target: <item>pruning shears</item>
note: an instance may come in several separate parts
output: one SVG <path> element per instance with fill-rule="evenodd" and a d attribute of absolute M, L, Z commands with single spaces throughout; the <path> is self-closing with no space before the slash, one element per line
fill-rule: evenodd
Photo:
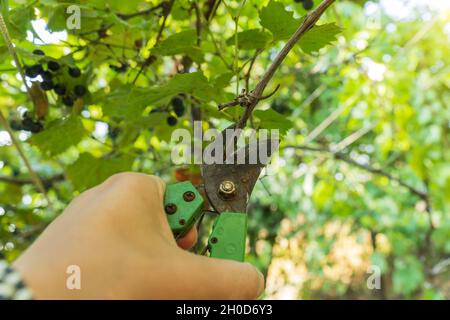
<path fill-rule="evenodd" d="M 245 163 L 241 164 L 215 163 L 201 165 L 201 171 L 203 182 L 203 192 L 212 210 L 219 214 L 214 222 L 211 234 L 209 236 L 206 248 L 209 252 L 210 257 L 240 261 L 244 261 L 247 229 L 247 207 L 251 194 L 263 168 L 267 165 L 267 161 L 249 161 L 249 152 L 258 152 L 258 145 L 252 144 L 238 150 L 231 155 L 235 161 L 240 152 L 244 152 Z M 175 237 L 179 237 L 192 228 L 204 212 L 204 197 L 190 181 L 185 181 L 166 186 L 164 205 L 169 224 Z M 272 152 L 271 147 L 266 147 L 270 140 L 265 140 L 266 148 L 269 158 Z"/>

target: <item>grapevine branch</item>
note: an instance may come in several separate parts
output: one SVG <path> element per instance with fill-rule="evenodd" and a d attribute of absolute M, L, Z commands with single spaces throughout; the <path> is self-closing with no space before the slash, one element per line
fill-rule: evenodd
<path fill-rule="evenodd" d="M 27 93 L 29 97 L 31 102 L 34 103 L 34 100 L 27 82 L 26 81 L 25 74 L 21 64 L 18 57 L 14 46 L 11 39 L 6 23 L 2 14 L 0 12 L 0 31 L 3 37 L 8 48 L 9 52 L 13 59 L 17 69 L 23 81 Z"/>
<path fill-rule="evenodd" d="M 242 105 L 245 109 L 244 113 L 240 120 L 236 124 L 236 129 L 242 129 L 246 124 L 257 104 L 262 98 L 264 90 L 288 54 L 305 33 L 313 27 L 326 10 L 336 0 L 324 0 L 316 9 L 307 15 L 303 22 L 295 32 L 291 36 L 282 49 L 277 55 L 253 91 L 242 93 L 246 96 L 243 100 L 242 94 L 237 97 L 233 101 L 226 104 L 227 106 Z M 223 106 L 219 106 L 219 109 L 223 109 Z"/>
<path fill-rule="evenodd" d="M 44 186 L 41 180 L 32 167 L 22 148 L 19 140 L 15 136 L 6 118 L 4 116 L 0 109 L 0 122 L 3 126 L 10 136 L 12 142 L 16 148 L 18 152 L 20 157 L 24 163 L 28 170 L 31 178 L 36 187 L 44 196 L 47 201 L 48 205 L 51 206 L 51 202 L 47 194 Z M 34 103 L 34 100 L 29 87 L 26 81 L 23 69 L 18 57 L 7 28 L 6 23 L 4 19 L 2 14 L 0 14 L 0 31 L 8 47 L 8 49 L 14 61 L 23 81 L 27 93 L 29 97 L 31 102 Z"/>
<path fill-rule="evenodd" d="M 32 179 L 24 178 L 20 178 L 4 176 L 0 176 L 0 182 L 3 182 L 17 185 L 21 186 L 22 185 L 32 184 L 33 183 Z M 52 184 L 56 182 L 64 181 L 65 177 L 64 174 L 60 173 L 62 174 L 57 174 L 48 178 L 41 178 L 41 180 L 44 186 L 46 186 Z"/>
<path fill-rule="evenodd" d="M 163 2 L 159 4 L 148 9 L 132 13 L 128 14 L 124 14 L 120 13 L 116 15 L 123 20 L 128 20 L 138 16 L 144 16 L 149 14 L 161 8 L 164 8 L 165 2 Z"/>
<path fill-rule="evenodd" d="M 49 199 L 44 186 L 41 180 L 32 167 L 31 164 L 25 154 L 18 139 L 17 140 L 8 122 L 0 110 L 0 122 L 10 136 L 11 140 L 13 144 L 16 148 L 18 152 L 20 157 L 24 163 L 28 170 L 32 181 L 40 192 L 42 193 L 47 201 L 49 206 L 51 206 L 50 198 Z"/>
<path fill-rule="evenodd" d="M 159 42 L 162 36 L 162 33 L 165 28 L 168 17 L 169 16 L 173 6 L 175 0 L 171 0 L 163 2 L 163 19 L 160 27 L 157 34 L 154 46 L 156 46 Z M 133 81 L 133 85 L 134 84 L 145 69 L 147 67 L 154 63 L 156 60 L 156 56 L 152 54 L 150 54 L 144 61 L 136 76 Z"/>

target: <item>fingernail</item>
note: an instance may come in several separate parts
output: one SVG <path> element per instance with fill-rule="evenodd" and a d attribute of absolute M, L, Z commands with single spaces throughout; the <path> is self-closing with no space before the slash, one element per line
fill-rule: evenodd
<path fill-rule="evenodd" d="M 253 265 L 249 263 L 246 263 L 249 265 L 256 271 L 259 279 L 258 282 L 257 298 L 263 294 L 265 287 L 265 280 L 263 274 Z"/>
<path fill-rule="evenodd" d="M 265 280 L 263 274 L 257 269 L 256 268 L 259 278 L 260 278 L 259 283 L 258 297 L 262 295 L 265 289 Z"/>

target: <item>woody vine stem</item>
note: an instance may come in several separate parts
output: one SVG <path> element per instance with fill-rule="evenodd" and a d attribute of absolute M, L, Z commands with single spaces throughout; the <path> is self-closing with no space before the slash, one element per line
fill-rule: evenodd
<path fill-rule="evenodd" d="M 335 0 L 324 0 L 315 10 L 308 14 L 299 27 L 291 36 L 285 45 L 277 55 L 270 66 L 265 73 L 262 78 L 253 91 L 249 92 L 244 92 L 232 101 L 219 106 L 219 110 L 226 107 L 240 105 L 246 108 L 240 120 L 238 120 L 235 126 L 236 129 L 242 129 L 246 124 L 252 113 L 259 101 L 271 96 L 274 92 L 263 98 L 263 93 L 268 84 L 288 54 L 305 33 L 313 27 L 327 9 L 327 8 L 331 6 Z"/>

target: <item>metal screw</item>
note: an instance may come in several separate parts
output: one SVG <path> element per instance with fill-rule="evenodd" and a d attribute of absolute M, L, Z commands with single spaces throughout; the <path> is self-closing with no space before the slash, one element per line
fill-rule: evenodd
<path fill-rule="evenodd" d="M 171 203 L 170 203 L 165 206 L 165 212 L 168 214 L 174 214 L 177 210 L 177 206 L 175 204 Z"/>
<path fill-rule="evenodd" d="M 194 200 L 195 198 L 195 193 L 191 191 L 188 191 L 183 194 L 183 198 L 186 202 L 190 202 Z"/>
<path fill-rule="evenodd" d="M 222 182 L 219 187 L 219 193 L 225 198 L 229 198 L 233 197 L 236 191 L 236 189 L 235 185 L 232 181 L 226 180 Z"/>

